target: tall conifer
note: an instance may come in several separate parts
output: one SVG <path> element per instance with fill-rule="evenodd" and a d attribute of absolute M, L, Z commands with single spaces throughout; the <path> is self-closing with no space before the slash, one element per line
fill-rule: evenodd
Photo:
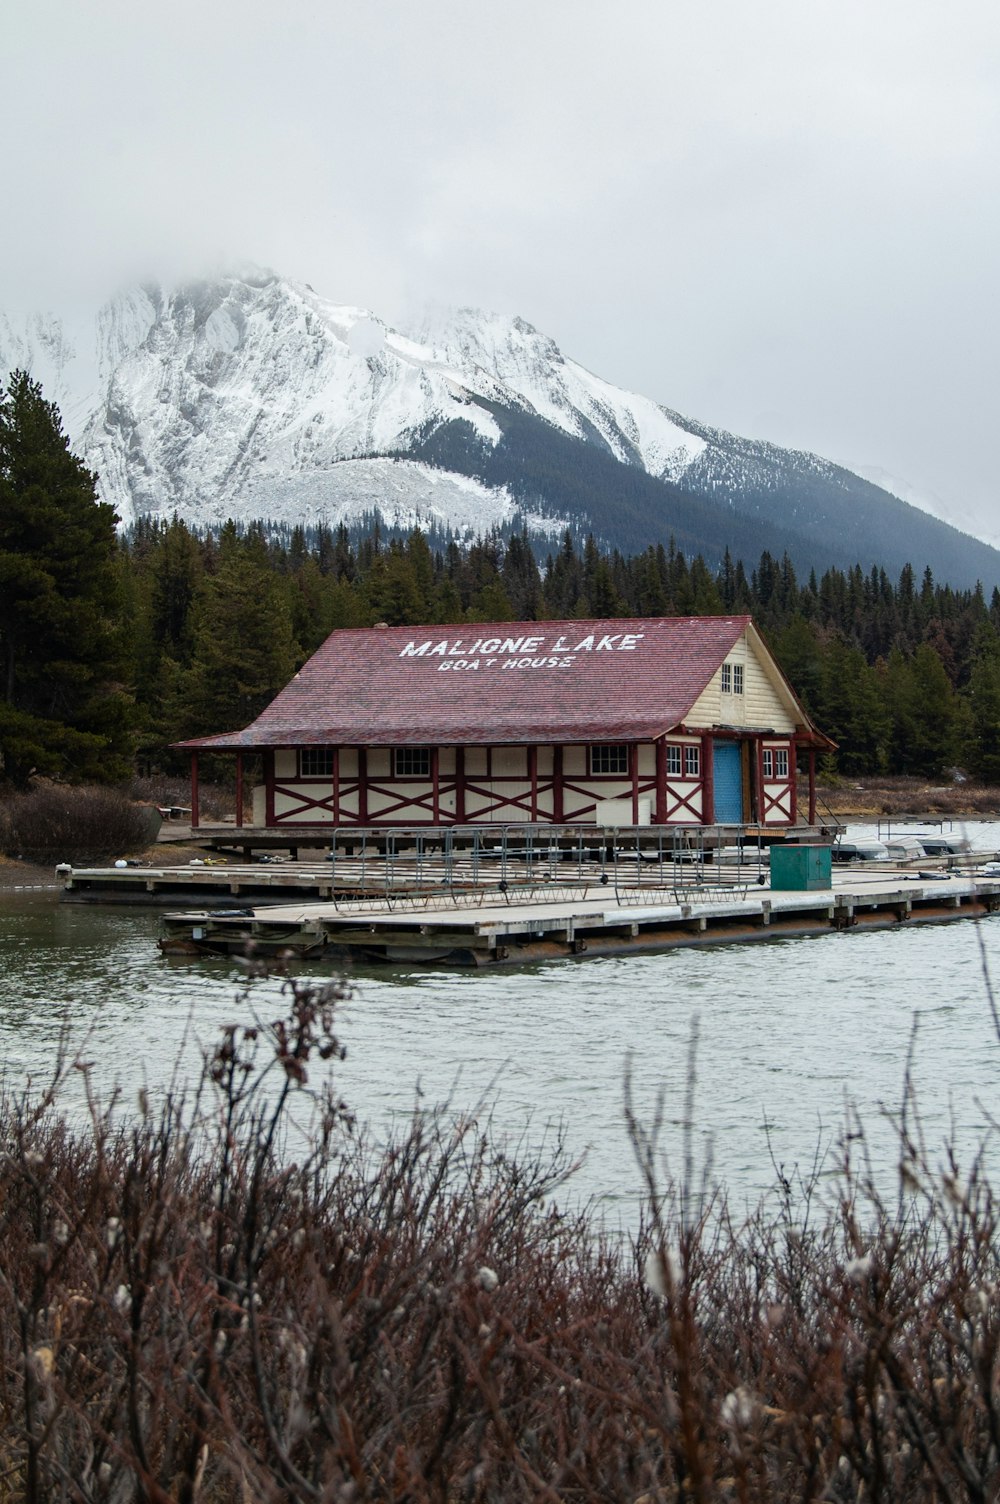
<path fill-rule="evenodd" d="M 131 702 L 123 683 L 126 669 L 114 508 L 97 501 L 95 478 L 70 450 L 56 406 L 43 398 L 41 386 L 24 371 L 14 371 L 0 397 L 0 755 L 3 777 L 20 783 L 32 772 L 96 779 L 125 775 L 129 768 Z"/>

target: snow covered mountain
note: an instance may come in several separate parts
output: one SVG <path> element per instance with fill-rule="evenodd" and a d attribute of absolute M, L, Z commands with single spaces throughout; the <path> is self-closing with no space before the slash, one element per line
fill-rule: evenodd
<path fill-rule="evenodd" d="M 164 290 L 156 286 L 136 287 L 103 308 L 94 335 L 69 334 L 53 319 L 37 318 L 17 329 L 0 317 L 0 370 L 26 365 L 60 406 L 74 446 L 98 474 L 100 491 L 127 524 L 140 515 L 178 515 L 194 525 L 260 518 L 290 523 L 359 521 L 376 511 L 393 526 L 434 525 L 465 537 L 516 524 L 549 538 L 571 525 L 629 553 L 668 539 L 714 563 L 725 549 L 753 564 L 764 547 L 806 566 L 934 563 L 935 574 L 959 584 L 1000 581 L 1000 555 L 828 461 L 717 431 L 607 383 L 563 355 L 552 340 L 522 320 L 465 309 L 430 317 L 408 332 L 391 328 L 365 309 L 337 304 L 267 272 L 249 272 Z"/>
<path fill-rule="evenodd" d="M 554 345 L 523 322 L 465 312 L 412 338 L 388 328 L 362 309 L 334 305 L 305 287 L 262 277 L 190 286 L 167 298 L 157 289 L 139 290 L 104 309 L 99 328 L 101 369 L 106 375 L 106 401 L 81 434 L 85 454 L 102 479 L 103 494 L 127 520 L 139 512 L 174 512 L 193 522 L 259 515 L 289 521 L 355 518 L 377 506 L 389 520 L 406 524 L 424 520 L 472 533 L 512 518 L 518 507 L 504 486 L 489 488 L 387 455 L 406 456 L 416 435 L 455 421 L 470 425 L 484 445 L 495 445 L 502 433 L 487 404 L 521 407 L 577 437 L 597 431 L 618 457 L 674 479 L 703 447 L 650 401 L 628 398 L 562 358 Z M 561 524 L 527 508 L 527 521 L 545 531 Z"/>

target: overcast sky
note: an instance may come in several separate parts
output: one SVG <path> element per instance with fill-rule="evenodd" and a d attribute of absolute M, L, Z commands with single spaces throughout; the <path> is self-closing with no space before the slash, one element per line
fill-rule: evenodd
<path fill-rule="evenodd" d="M 993 537 L 1000 531 L 996 466 L 1000 196 L 1000 5 L 987 0 L 651 0 L 510 0 L 486 6 L 451 0 L 240 0 L 134 4 L 134 0 L 9 0 L 0 17 L 0 207 L 0 309 L 69 312 L 137 277 L 198 275 L 248 260 L 396 323 L 428 300 L 520 313 L 600 376 L 716 426 L 815 451 L 853 468 L 879 467 Z"/>

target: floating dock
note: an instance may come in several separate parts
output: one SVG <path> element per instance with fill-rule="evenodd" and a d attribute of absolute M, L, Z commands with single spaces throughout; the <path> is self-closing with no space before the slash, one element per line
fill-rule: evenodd
<path fill-rule="evenodd" d="M 61 897 L 64 902 L 154 905 L 197 903 L 208 906 L 232 906 L 235 899 L 243 903 L 283 903 L 298 899 L 331 899 L 335 892 L 330 863 L 290 861 L 286 864 L 239 863 L 209 858 L 184 865 L 127 864 L 120 867 L 75 868 L 68 866 L 56 867 L 56 877 L 61 886 Z"/>
<path fill-rule="evenodd" d="M 294 901 L 384 897 L 387 902 L 404 893 L 463 895 L 491 892 L 501 903 L 505 892 L 562 885 L 633 886 L 653 881 L 659 888 L 675 886 L 677 874 L 704 876 L 720 867 L 727 879 L 753 881 L 767 873 L 767 849 L 758 831 L 744 827 L 699 827 L 692 830 L 643 827 L 522 826 L 347 828 L 325 832 L 326 856 L 300 859 L 297 847 L 261 853 L 255 861 L 209 853 L 182 864 L 157 865 L 123 860 L 110 867 L 76 868 L 66 864 L 56 868 L 65 901 L 156 904 L 196 903 L 214 907 Z"/>
<path fill-rule="evenodd" d="M 329 955 L 369 962 L 435 964 L 464 967 L 522 964 L 565 957 L 606 955 L 897 926 L 906 923 L 938 923 L 991 914 L 1000 909 L 1000 879 L 925 871 L 854 869 L 835 873 L 831 887 L 822 891 L 780 892 L 731 880 L 707 884 L 680 881 L 668 888 L 647 883 L 595 885 L 588 882 L 534 884 L 501 893 L 481 887 L 475 892 L 412 891 L 374 897 L 339 897 L 328 902 L 165 914 L 160 949 L 166 954 L 240 954 L 285 960 Z"/>

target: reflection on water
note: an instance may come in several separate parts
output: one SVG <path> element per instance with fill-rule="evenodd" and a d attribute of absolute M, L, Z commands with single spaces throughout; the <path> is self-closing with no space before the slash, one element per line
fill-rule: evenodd
<path fill-rule="evenodd" d="M 967 1157 L 989 1128 L 1000 1061 L 984 976 L 984 959 L 1000 979 L 1000 918 L 647 955 L 588 959 L 482 973 L 392 969 L 355 971 L 353 999 L 342 1008 L 341 1031 L 350 1053 L 338 1070 L 340 1090 L 362 1120 L 384 1135 L 419 1102 L 491 1110 L 496 1127 L 518 1139 L 538 1140 L 551 1123 L 564 1121 L 570 1152 L 587 1156 L 575 1183 L 579 1194 L 598 1197 L 612 1216 L 630 1217 L 641 1185 L 624 1129 L 623 1082 L 630 1068 L 635 1102 L 647 1119 L 664 1091 L 669 1155 L 679 1169 L 688 1045 L 694 1018 L 699 1029 L 694 1137 L 736 1199 L 755 1199 L 775 1182 L 772 1156 L 786 1167 L 811 1164 L 818 1141 L 833 1155 L 848 1104 L 855 1104 L 866 1126 L 876 1168 L 887 1175 L 895 1162 L 893 1133 L 885 1115 L 899 1104 L 905 1059 L 915 1025 L 914 1074 L 926 1138 L 936 1151 L 949 1134 Z M 65 905 L 46 893 L 0 895 L 0 1048 L 10 1084 L 47 1076 L 67 1017 L 103 1094 L 119 1084 L 127 1105 L 140 1085 L 163 1091 L 181 1060 L 181 1074 L 192 1075 L 223 1021 L 282 1012 L 279 980 L 255 983 L 248 1000 L 239 971 L 227 960 L 167 961 L 154 949 L 160 921 L 155 911 Z M 301 967 L 302 975 L 331 975 L 330 962 Z"/>

